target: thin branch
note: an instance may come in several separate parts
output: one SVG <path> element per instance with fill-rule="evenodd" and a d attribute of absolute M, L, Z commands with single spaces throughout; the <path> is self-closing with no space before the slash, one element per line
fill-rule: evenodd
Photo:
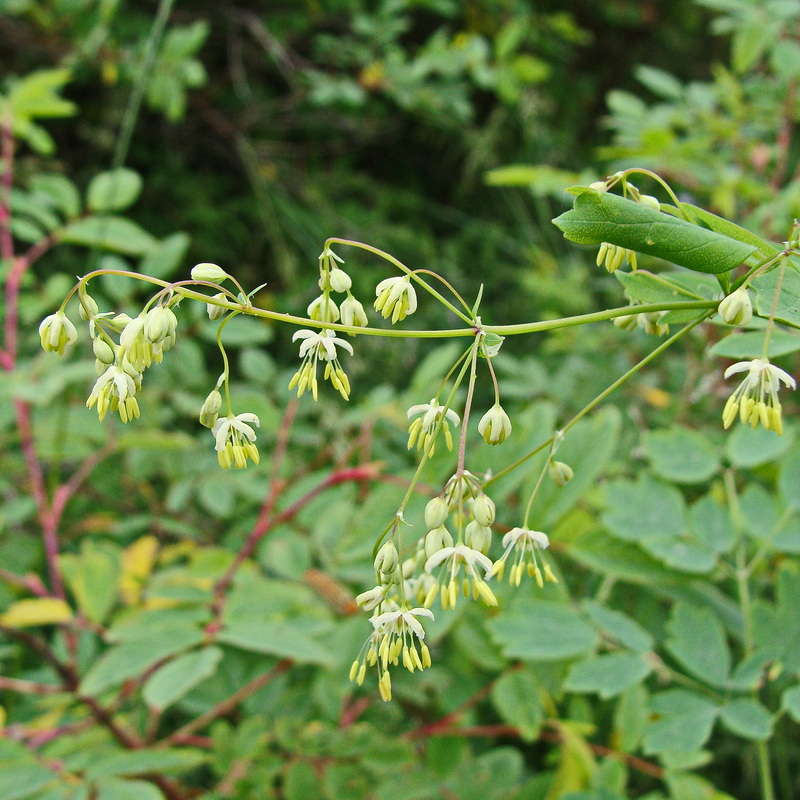
<path fill-rule="evenodd" d="M 212 721 L 233 711 L 238 704 L 271 682 L 276 678 L 290 669 L 294 662 L 289 658 L 280 660 L 275 667 L 253 679 L 227 698 L 197 718 L 188 723 L 166 738 L 162 743 L 173 744 L 179 741 L 184 741 L 190 736 L 200 730 Z"/>
<path fill-rule="evenodd" d="M 0 676 L 0 691 L 10 691 L 22 694 L 36 694 L 40 695 L 55 694 L 63 694 L 65 690 L 62 686 Z"/>

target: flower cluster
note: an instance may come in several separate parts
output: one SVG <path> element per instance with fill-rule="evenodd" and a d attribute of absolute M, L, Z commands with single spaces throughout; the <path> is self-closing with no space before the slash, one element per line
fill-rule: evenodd
<path fill-rule="evenodd" d="M 293 335 L 293 341 L 302 340 L 299 353 L 303 360 L 301 365 L 290 381 L 288 389 L 297 388 L 298 397 L 302 396 L 309 387 L 314 400 L 318 400 L 318 390 L 317 367 L 319 361 L 325 364 L 323 378 L 329 381 L 345 400 L 349 399 L 350 387 L 349 380 L 338 359 L 337 347 L 353 355 L 353 348 L 349 343 L 341 339 L 331 330 L 314 331 L 302 328 Z"/>
<path fill-rule="evenodd" d="M 443 433 L 447 449 L 452 450 L 452 437 L 449 425 L 450 421 L 457 428 L 461 422 L 457 413 L 451 409 L 439 404 L 436 398 L 432 398 L 427 404 L 420 404 L 410 407 L 407 412 L 407 418 L 417 417 L 412 422 L 409 428 L 408 450 L 416 446 L 430 457 L 434 456 L 435 448 L 435 441 L 439 432 Z"/>
<path fill-rule="evenodd" d="M 796 381 L 789 373 L 771 364 L 767 358 L 738 362 L 727 368 L 723 376 L 727 379 L 732 375 L 743 372 L 747 373 L 743 381 L 726 402 L 723 412 L 723 424 L 727 430 L 738 415 L 742 423 L 748 423 L 755 429 L 759 423 L 767 430 L 772 430 L 781 435 L 783 431 L 781 405 L 778 398 L 778 393 L 781 383 L 792 389 L 796 389 Z"/>

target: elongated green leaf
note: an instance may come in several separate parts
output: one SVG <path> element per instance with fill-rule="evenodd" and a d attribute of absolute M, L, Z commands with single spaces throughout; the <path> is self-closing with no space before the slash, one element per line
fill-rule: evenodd
<path fill-rule="evenodd" d="M 775 308 L 775 319 L 800 329 L 800 270 L 797 259 L 790 259 L 781 278 L 781 269 L 775 269 L 764 275 L 753 280 L 750 285 L 756 291 L 755 308 L 759 315 L 769 317 L 772 309 L 773 299 L 778 286 L 778 281 L 781 281 L 779 298 Z"/>
<path fill-rule="evenodd" d="M 170 748 L 168 749 L 142 749 L 131 751 L 120 751 L 100 757 L 91 764 L 85 771 L 86 778 L 91 780 L 113 776 L 138 775 L 151 772 L 181 773 L 198 766 L 207 758 L 202 751 L 191 748 Z"/>
<path fill-rule="evenodd" d="M 721 711 L 721 719 L 724 725 L 734 733 L 747 739 L 763 741 L 771 737 L 774 720 L 772 715 L 762 704 L 751 698 L 740 698 L 732 701 L 723 707 Z"/>
<path fill-rule="evenodd" d="M 143 255 L 153 250 L 159 242 L 136 223 L 124 218 L 112 216 L 92 216 L 77 220 L 54 234 L 60 241 L 89 247 L 96 247 L 128 255 L 136 256 Z"/>
<path fill-rule="evenodd" d="M 214 646 L 186 654 L 165 665 L 152 675 L 144 685 L 143 696 L 147 705 L 160 709 L 164 709 L 179 699 L 195 686 L 206 678 L 213 674 L 223 655 L 222 650 Z"/>
<path fill-rule="evenodd" d="M 679 602 L 675 606 L 667 628 L 671 635 L 666 644 L 668 650 L 681 664 L 695 676 L 715 686 L 725 686 L 730 672 L 731 658 L 723 627 L 718 618 L 710 610 L 695 608 L 684 602 Z"/>
<path fill-rule="evenodd" d="M 640 269 L 634 272 L 616 271 L 613 276 L 621 283 L 627 296 L 643 303 L 651 303 L 672 302 L 684 300 L 699 300 L 711 299 L 679 283 L 673 279 L 670 273 L 655 274 Z M 715 278 L 705 278 L 710 281 L 716 282 Z M 696 315 L 698 311 L 692 311 Z"/>
<path fill-rule="evenodd" d="M 611 636 L 619 643 L 636 652 L 645 652 L 653 648 L 653 636 L 637 622 L 623 613 L 609 608 L 591 599 L 587 599 L 582 604 L 582 608 L 603 631 Z"/>
<path fill-rule="evenodd" d="M 756 251 L 756 247 L 626 199 L 621 196 L 584 187 L 574 187 L 568 191 L 576 195 L 573 209 L 557 217 L 553 222 L 564 234 L 566 238 L 579 244 L 598 245 L 605 242 L 661 258 L 692 270 L 708 273 L 721 273 L 731 271 Z"/>
<path fill-rule="evenodd" d="M 24 800 L 31 797 L 51 782 L 55 780 L 57 776 L 52 772 L 44 767 L 37 764 L 27 764 L 22 766 L 4 765 L 0 771 L 0 797 L 4 800 Z"/>
<path fill-rule="evenodd" d="M 97 794 L 95 800 L 163 800 L 164 796 L 160 789 L 152 783 L 140 780 L 130 780 L 108 777 L 98 781 L 96 785 Z"/>
<path fill-rule="evenodd" d="M 693 221 L 711 230 L 754 247 L 762 257 L 769 258 L 777 254 L 778 250 L 775 246 L 759 237 L 754 233 L 708 211 L 689 203 L 680 203 L 680 209 Z"/>
<path fill-rule="evenodd" d="M 138 173 L 130 169 L 122 167 L 114 170 L 100 173 L 93 178 L 87 190 L 87 207 L 93 211 L 104 212 L 124 210 L 133 204 L 140 194 L 142 187 L 142 179 Z"/>
<path fill-rule="evenodd" d="M 273 623 L 264 621 L 238 622 L 227 624 L 218 637 L 218 641 L 247 650 L 285 658 L 290 658 L 299 662 L 326 664 L 330 664 L 334 656 L 319 643 L 290 623 Z"/>

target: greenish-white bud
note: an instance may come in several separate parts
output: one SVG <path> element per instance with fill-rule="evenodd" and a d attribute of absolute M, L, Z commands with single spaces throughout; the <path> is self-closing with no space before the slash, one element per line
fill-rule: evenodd
<path fill-rule="evenodd" d="M 638 326 L 638 314 L 630 314 L 630 315 L 615 317 L 613 321 L 614 326 L 622 330 L 629 332 L 635 330 Z"/>
<path fill-rule="evenodd" d="M 212 428 L 217 419 L 220 410 L 222 405 L 222 397 L 220 392 L 215 388 L 206 398 L 200 410 L 199 420 L 202 425 L 208 428 Z"/>
<path fill-rule="evenodd" d="M 222 268 L 215 264 L 204 262 L 193 267 L 191 271 L 191 276 L 192 280 L 209 282 L 218 284 L 231 277 Z"/>
<path fill-rule="evenodd" d="M 222 317 L 228 310 L 224 307 L 211 303 L 207 303 L 206 306 L 207 314 L 210 320 L 214 321 Z M 223 293 L 217 293 L 212 298 L 216 300 L 224 300 L 228 297 Z"/>
<path fill-rule="evenodd" d="M 165 306 L 159 305 L 151 309 L 146 315 L 144 327 L 144 334 L 146 339 L 152 343 L 161 342 L 170 337 L 175 333 L 178 323 L 177 318 L 172 310 Z"/>
<path fill-rule="evenodd" d="M 390 576 L 397 570 L 399 563 L 399 553 L 393 541 L 387 541 L 382 545 L 377 554 L 374 561 L 374 567 L 377 572 L 385 576 Z"/>
<path fill-rule="evenodd" d="M 352 281 L 350 277 L 345 271 L 337 267 L 335 267 L 330 270 L 329 279 L 330 285 L 333 290 L 340 293 L 343 293 L 350 289 L 352 285 Z"/>
<path fill-rule="evenodd" d="M 92 345 L 94 354 L 97 360 L 107 365 L 113 364 L 115 359 L 115 354 L 113 349 L 109 343 L 100 337 L 99 337 L 94 339 Z"/>
<path fill-rule="evenodd" d="M 322 294 L 313 301 L 307 308 L 308 318 L 318 321 L 333 323 L 338 321 L 340 315 L 338 305 L 326 294 Z"/>
<path fill-rule="evenodd" d="M 554 483 L 558 486 L 562 487 L 572 480 L 574 476 L 574 471 L 568 464 L 558 461 L 551 461 L 549 465 L 549 474 Z"/>
<path fill-rule="evenodd" d="M 482 526 L 489 526 L 494 522 L 496 513 L 496 508 L 494 503 L 485 493 L 481 493 L 473 500 L 472 511 L 475 520 Z"/>
<path fill-rule="evenodd" d="M 752 304 L 747 288 L 741 287 L 722 300 L 718 308 L 718 312 L 725 323 L 731 325 L 743 326 L 748 324 L 751 320 L 753 315 Z"/>
<path fill-rule="evenodd" d="M 596 181 L 590 184 L 589 188 L 599 191 L 605 192 L 607 189 L 606 180 L 599 180 L 601 181 Z"/>
<path fill-rule="evenodd" d="M 650 195 L 640 194 L 638 200 L 638 202 L 653 210 L 660 211 L 660 203 L 656 197 Z"/>
<path fill-rule="evenodd" d="M 431 530 L 425 535 L 424 546 L 426 558 L 430 558 L 436 553 L 446 547 L 451 547 L 453 544 L 453 537 L 444 525 L 441 525 Z"/>
<path fill-rule="evenodd" d="M 90 320 L 99 313 L 99 308 L 97 303 L 91 296 L 85 293 L 79 295 L 79 314 L 81 318 L 86 321 Z"/>
<path fill-rule="evenodd" d="M 47 317 L 40 324 L 39 331 L 41 346 L 47 352 L 56 352 L 62 356 L 66 347 L 73 344 L 77 339 L 77 331 L 75 327 L 63 311 L 59 311 Z"/>
<path fill-rule="evenodd" d="M 341 324 L 351 327 L 366 327 L 368 324 L 368 319 L 363 305 L 353 295 L 349 295 L 340 305 L 341 320 Z"/>
<path fill-rule="evenodd" d="M 472 520 L 466 527 L 464 533 L 464 541 L 467 546 L 482 553 L 486 554 L 490 546 L 492 533 L 490 527 L 482 525 L 476 520 Z"/>
<path fill-rule="evenodd" d="M 425 507 L 424 516 L 426 528 L 429 530 L 436 528 L 444 524 L 449 514 L 449 506 L 447 502 L 443 497 L 439 496 L 430 500 Z"/>

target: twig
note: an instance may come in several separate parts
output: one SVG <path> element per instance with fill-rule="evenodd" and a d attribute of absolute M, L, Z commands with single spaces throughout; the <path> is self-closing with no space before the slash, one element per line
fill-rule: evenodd
<path fill-rule="evenodd" d="M 185 739 L 200 730 L 212 721 L 234 710 L 238 704 L 268 684 L 277 677 L 287 671 L 294 664 L 293 660 L 287 658 L 280 661 L 275 667 L 253 679 L 227 698 L 200 716 L 188 723 L 166 738 L 163 743 L 172 744 Z"/>

